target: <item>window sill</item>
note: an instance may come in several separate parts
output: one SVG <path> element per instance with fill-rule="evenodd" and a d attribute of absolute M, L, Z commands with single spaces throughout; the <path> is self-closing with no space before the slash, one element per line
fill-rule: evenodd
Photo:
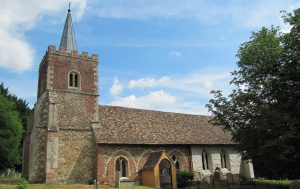
<path fill-rule="evenodd" d="M 120 182 L 125 182 L 129 181 L 129 178 L 125 177 L 121 177 L 120 180 Z"/>
<path fill-rule="evenodd" d="M 81 89 L 78 87 L 68 87 L 69 90 L 74 90 L 79 91 Z"/>

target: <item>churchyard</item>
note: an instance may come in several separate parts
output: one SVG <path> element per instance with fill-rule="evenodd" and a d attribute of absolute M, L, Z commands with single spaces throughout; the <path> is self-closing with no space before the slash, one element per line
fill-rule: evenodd
<path fill-rule="evenodd" d="M 81 184 L 29 184 L 28 187 L 28 189 L 94 189 L 94 187 L 93 185 Z M 14 184 L 0 184 L 0 189 L 16 189 L 18 185 Z M 149 187 L 141 186 L 134 186 L 132 187 L 120 187 L 120 189 L 130 189 L 128 188 L 137 189 L 150 189 Z M 99 186 L 99 189 L 110 189 L 115 188 L 104 185 L 102 186 L 103 185 Z"/>
<path fill-rule="evenodd" d="M 226 182 L 217 182 L 208 184 L 208 183 L 200 183 L 195 182 L 193 185 L 185 187 L 178 187 L 178 189 L 297 189 L 299 186 L 299 180 L 296 187 L 290 185 L 294 181 L 288 180 L 271 180 L 259 179 L 255 179 L 255 182 L 250 183 L 234 184 L 229 184 Z M 27 189 L 95 189 L 95 185 L 83 184 L 29 184 L 21 186 L 23 181 L 4 182 L 0 180 L 0 189 L 14 189 L 18 188 Z M 150 189 L 150 187 L 142 186 L 121 186 L 120 189 Z M 105 185 L 99 185 L 97 189 L 112 189 L 116 187 L 112 187 Z"/>

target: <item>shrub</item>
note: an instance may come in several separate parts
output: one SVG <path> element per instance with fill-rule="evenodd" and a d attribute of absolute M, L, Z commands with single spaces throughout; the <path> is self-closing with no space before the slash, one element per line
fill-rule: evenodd
<path fill-rule="evenodd" d="M 179 171 L 176 173 L 177 179 L 177 185 L 180 186 L 186 186 L 193 181 L 193 178 L 194 176 L 192 172 L 184 171 Z"/>
<path fill-rule="evenodd" d="M 28 189 L 29 188 L 29 184 L 28 181 L 23 178 L 20 180 L 19 186 L 18 184 L 17 189 Z"/>

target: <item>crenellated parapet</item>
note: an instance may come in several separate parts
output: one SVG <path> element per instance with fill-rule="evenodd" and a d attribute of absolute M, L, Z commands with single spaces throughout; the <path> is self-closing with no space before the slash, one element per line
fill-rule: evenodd
<path fill-rule="evenodd" d="M 82 52 L 80 55 L 77 50 L 68 51 L 64 48 L 56 49 L 57 48 L 53 45 L 49 45 L 48 48 L 47 53 L 52 54 L 54 54 L 62 56 L 75 58 L 88 60 L 98 62 L 98 54 L 93 54 L 90 56 L 87 51 L 82 51 Z"/>

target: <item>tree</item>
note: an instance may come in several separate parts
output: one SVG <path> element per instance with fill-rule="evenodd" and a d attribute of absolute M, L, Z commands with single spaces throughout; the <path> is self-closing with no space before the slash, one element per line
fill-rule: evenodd
<path fill-rule="evenodd" d="M 15 95 L 11 94 L 8 89 L 8 88 L 5 87 L 3 83 L 1 83 L 0 86 L 0 94 L 4 95 L 7 99 L 14 102 L 15 104 L 15 109 L 20 115 L 23 127 L 26 132 L 27 120 L 30 109 L 28 106 L 28 103 L 24 100 L 19 98 Z"/>
<path fill-rule="evenodd" d="M 11 111 L 17 112 L 19 118 L 21 122 L 21 127 L 22 131 L 21 133 L 21 137 L 20 141 L 16 135 L 16 138 L 11 138 L 14 139 L 18 139 L 14 142 L 19 145 L 18 146 L 18 154 L 16 155 L 16 159 L 20 159 L 17 161 L 9 161 L 15 163 L 5 163 L 5 167 L 9 166 L 17 168 L 19 171 L 21 168 L 21 163 L 20 158 L 22 153 L 22 149 L 24 134 L 26 133 L 27 123 L 27 118 L 30 110 L 26 101 L 17 97 L 17 96 L 10 93 L 8 89 L 8 88 L 5 87 L 3 83 L 1 83 L 0 86 L 0 95 L 12 104 L 9 107 L 11 108 L 10 112 Z M 5 140 L 5 139 L 9 140 L 6 142 L 10 143 L 10 138 L 6 138 L 11 136 L 9 134 L 7 137 L 3 138 L 1 138 L 1 140 Z M 0 133 L 0 137 L 4 135 L 4 133 Z M 4 168 L 2 167 L 4 166 L 0 165 L 0 169 Z M 2 125 L 0 125 L 1 127 L 1 132 L 2 132 Z"/>
<path fill-rule="evenodd" d="M 20 149 L 19 151 L 20 144 L 22 137 L 22 124 L 18 113 L 14 110 L 15 108 L 15 104 L 11 101 L 10 101 L 0 93 L 0 169 L 8 168 L 9 167 L 13 167 L 15 164 L 19 164 L 21 159 L 20 156 Z"/>
<path fill-rule="evenodd" d="M 296 9 L 293 13 L 285 13 L 284 21 L 292 26 L 292 28 L 289 33 L 284 34 L 280 32 L 279 28 L 262 28 L 259 32 L 253 33 L 249 41 L 242 44 L 237 54 L 238 60 L 237 65 L 239 69 L 232 72 L 233 80 L 230 82 L 237 87 L 228 97 L 224 97 L 221 91 L 212 91 L 214 97 L 207 106 L 214 116 L 212 122 L 222 127 L 226 130 L 231 132 L 235 142 L 239 143 L 239 149 L 242 153 L 244 159 L 253 159 L 256 175 L 273 178 L 294 178 L 299 177 L 300 173 L 300 83 L 300 9 Z"/>

